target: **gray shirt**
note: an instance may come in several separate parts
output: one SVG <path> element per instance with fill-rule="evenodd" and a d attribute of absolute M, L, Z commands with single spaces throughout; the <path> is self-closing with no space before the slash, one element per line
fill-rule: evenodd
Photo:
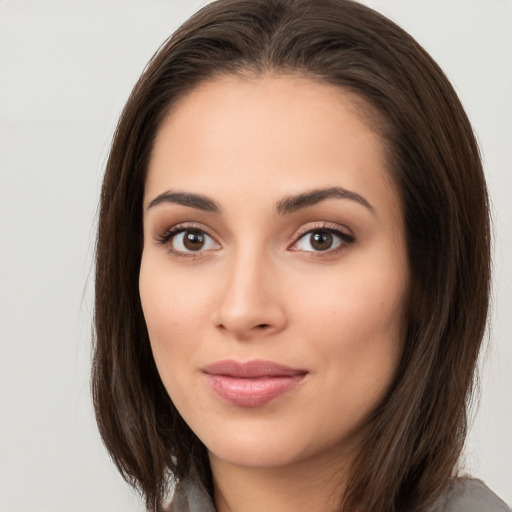
<path fill-rule="evenodd" d="M 511 512 L 510 508 L 480 480 L 466 478 L 454 480 L 450 489 L 438 498 L 429 511 L 430 512 Z"/>
<path fill-rule="evenodd" d="M 508 506 L 481 481 L 467 478 L 460 478 L 453 481 L 448 491 L 439 497 L 428 512 L 512 512 Z M 192 481 L 184 481 L 177 486 L 169 512 L 215 512 L 214 506 L 206 493 Z"/>

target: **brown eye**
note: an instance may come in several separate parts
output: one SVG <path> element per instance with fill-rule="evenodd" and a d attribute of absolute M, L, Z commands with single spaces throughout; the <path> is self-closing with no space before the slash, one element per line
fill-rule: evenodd
<path fill-rule="evenodd" d="M 311 247 L 317 251 L 323 251 L 327 250 L 331 248 L 333 243 L 333 236 L 331 232 L 327 231 L 318 231 L 310 234 L 310 241 Z"/>
<path fill-rule="evenodd" d="M 178 229 L 172 231 L 160 238 L 159 243 L 168 246 L 173 253 L 197 253 L 209 250 L 216 250 L 220 248 L 219 244 L 210 236 L 202 230 L 190 228 L 190 229 L 183 228 L 183 229 L 178 228 Z"/>
<path fill-rule="evenodd" d="M 336 249 L 341 248 L 354 242 L 354 237 L 337 229 L 329 228 L 316 228 L 318 229 L 313 229 L 303 234 L 292 247 L 293 250 L 303 252 L 318 253 L 325 252 L 331 254 L 336 251 Z"/>
<path fill-rule="evenodd" d="M 205 244 L 205 235 L 200 231 L 195 230 L 193 231 L 185 231 L 183 237 L 183 246 L 187 249 L 191 251 L 197 251 L 203 248 Z"/>

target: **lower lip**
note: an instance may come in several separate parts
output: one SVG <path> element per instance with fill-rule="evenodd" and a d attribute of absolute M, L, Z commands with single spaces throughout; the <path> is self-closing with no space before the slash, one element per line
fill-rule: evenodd
<path fill-rule="evenodd" d="M 205 374 L 207 382 L 211 390 L 223 400 L 228 403 L 243 407 L 257 407 L 265 404 L 285 393 L 294 389 L 304 378 L 306 374 L 302 374 L 287 376 L 282 376 L 247 378 L 234 377 L 222 375 L 217 375 Z"/>

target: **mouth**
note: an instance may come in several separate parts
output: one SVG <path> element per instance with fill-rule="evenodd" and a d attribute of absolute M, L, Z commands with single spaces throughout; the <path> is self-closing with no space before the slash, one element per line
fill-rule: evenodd
<path fill-rule="evenodd" d="M 222 360 L 207 366 L 202 370 L 208 385 L 213 392 L 226 403 L 242 407 L 256 407 L 264 405 L 277 397 L 294 389 L 306 376 L 308 372 L 301 369 L 296 369 L 269 361 L 257 360 L 246 362 L 241 362 L 233 360 Z"/>

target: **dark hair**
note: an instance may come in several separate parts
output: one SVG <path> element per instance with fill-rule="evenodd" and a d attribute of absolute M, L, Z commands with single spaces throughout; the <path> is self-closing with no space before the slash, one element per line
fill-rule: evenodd
<path fill-rule="evenodd" d="M 466 433 L 468 403 L 472 394 L 475 365 L 486 325 L 490 275 L 490 236 L 488 198 L 478 148 L 469 121 L 451 85 L 438 66 L 413 38 L 385 17 L 350 0 L 220 0 L 204 7 L 181 27 L 152 58 L 128 100 L 115 133 L 102 188 L 96 258 L 95 347 L 92 384 L 97 421 L 106 446 L 123 476 L 144 494 L 149 509 L 161 505 L 170 478 L 181 480 L 193 465 L 211 493 L 211 478 L 206 449 L 179 415 L 163 387 L 154 362 L 139 297 L 138 280 L 142 249 L 142 204 L 146 170 L 158 127 L 174 103 L 204 81 L 217 75 L 272 72 L 298 74 L 341 87 L 363 100 L 387 146 L 388 166 L 403 203 L 409 266 L 412 278 L 411 302 L 406 340 L 399 370 L 389 393 L 374 412 L 350 475 L 343 510 L 386 511 L 423 510 L 444 488 L 455 471 Z"/>

